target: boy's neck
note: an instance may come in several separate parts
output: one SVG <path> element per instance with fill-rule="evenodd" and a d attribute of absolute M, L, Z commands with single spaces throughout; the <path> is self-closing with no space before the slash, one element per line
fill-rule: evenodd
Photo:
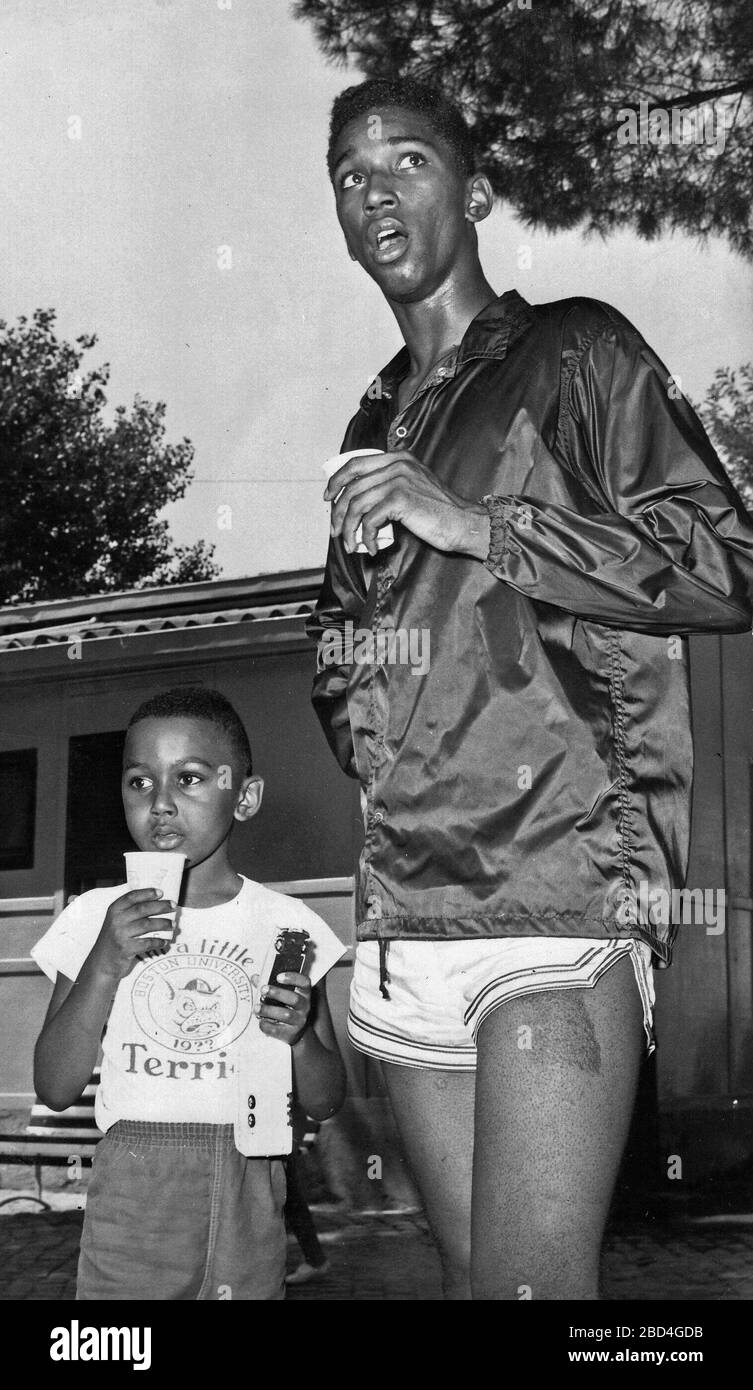
<path fill-rule="evenodd" d="M 242 882 L 242 876 L 234 870 L 225 854 L 218 859 L 214 856 L 188 870 L 181 898 L 181 906 L 191 909 L 209 908 L 226 904 L 238 896 Z"/>

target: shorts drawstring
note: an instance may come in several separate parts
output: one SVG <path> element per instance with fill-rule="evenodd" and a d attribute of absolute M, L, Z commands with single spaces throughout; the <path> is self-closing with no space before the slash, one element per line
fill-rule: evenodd
<path fill-rule="evenodd" d="M 381 994 L 387 1000 L 391 999 L 387 986 L 390 981 L 387 965 L 387 955 L 389 943 L 388 939 L 380 937 L 378 941 L 379 951 L 379 986 Z"/>

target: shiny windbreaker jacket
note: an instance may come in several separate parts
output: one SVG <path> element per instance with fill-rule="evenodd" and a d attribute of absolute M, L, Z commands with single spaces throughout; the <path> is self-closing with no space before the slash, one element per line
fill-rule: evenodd
<path fill-rule="evenodd" d="M 365 836 L 357 889 L 358 939 L 443 939 L 521 935 L 642 938 L 651 944 L 656 964 L 668 964 L 676 928 L 656 891 L 682 887 L 687 867 L 692 767 L 686 633 L 744 632 L 753 618 L 753 526 L 692 410 L 640 334 L 616 310 L 594 300 L 574 299 L 533 307 L 512 291 L 486 307 L 398 414 L 396 385 L 409 369 L 404 348 L 372 384 L 348 428 L 342 448 L 408 449 L 461 497 L 486 500 L 493 525 L 487 563 L 465 555 L 441 553 L 396 525 L 396 544 L 374 559 L 345 552 L 339 537 L 331 543 L 323 588 L 308 631 L 319 641 L 313 703 L 339 762 L 366 793 Z"/>

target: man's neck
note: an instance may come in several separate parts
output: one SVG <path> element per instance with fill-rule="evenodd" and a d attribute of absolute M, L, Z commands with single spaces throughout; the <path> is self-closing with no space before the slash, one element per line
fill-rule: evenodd
<path fill-rule="evenodd" d="M 477 275 L 465 278 L 461 286 L 456 279 L 441 287 L 426 299 L 413 303 L 390 302 L 410 355 L 412 379 L 424 377 L 438 357 L 460 342 L 471 322 L 486 306 L 498 297 L 486 280 L 479 265 Z"/>

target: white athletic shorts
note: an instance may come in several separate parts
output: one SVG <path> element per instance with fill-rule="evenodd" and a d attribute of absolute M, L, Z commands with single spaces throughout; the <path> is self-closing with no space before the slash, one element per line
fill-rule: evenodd
<path fill-rule="evenodd" d="M 356 1049 L 378 1059 L 408 1066 L 470 1071 L 476 1068 L 476 1039 L 481 1025 L 490 1012 L 506 1001 L 531 993 L 555 989 L 593 987 L 611 965 L 625 954 L 630 956 L 641 1001 L 649 1056 L 654 1049 L 653 1010 L 655 999 L 650 947 L 637 940 L 536 937 L 507 937 L 439 941 L 390 939 L 386 962 L 388 999 L 380 991 L 380 959 L 378 941 L 361 942 L 357 946 L 351 990 L 347 1034 Z"/>

